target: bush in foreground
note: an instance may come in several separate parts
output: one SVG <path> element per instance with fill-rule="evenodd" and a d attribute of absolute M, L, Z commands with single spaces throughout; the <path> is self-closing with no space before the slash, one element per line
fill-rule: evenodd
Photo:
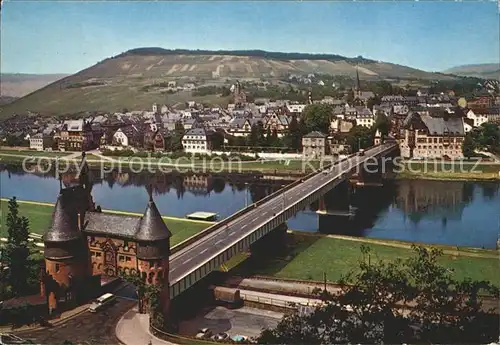
<path fill-rule="evenodd" d="M 313 308 L 308 312 L 296 312 L 286 316 L 275 329 L 264 330 L 258 340 L 259 344 L 306 344 L 363 343 L 465 343 L 469 344 L 488 343 L 499 340 L 499 315 L 483 307 L 479 293 L 487 293 L 498 298 L 498 288 L 488 282 L 467 280 L 459 281 L 453 279 L 452 272 L 438 264 L 438 257 L 442 254 L 439 250 L 420 247 L 413 247 L 415 255 L 407 259 L 390 262 L 374 261 L 368 248 L 362 247 L 363 258 L 360 262 L 359 273 L 347 275 L 341 282 L 344 286 L 339 293 L 331 294 L 324 291 L 317 291 L 318 295 L 324 300 L 323 304 Z"/>

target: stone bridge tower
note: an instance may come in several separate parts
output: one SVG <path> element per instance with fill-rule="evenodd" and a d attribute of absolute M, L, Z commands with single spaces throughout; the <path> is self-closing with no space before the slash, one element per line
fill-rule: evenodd
<path fill-rule="evenodd" d="M 90 275 L 88 250 L 85 239 L 81 232 L 79 224 L 78 208 L 75 202 L 78 200 L 76 188 L 67 188 L 63 189 L 61 184 L 60 192 L 53 213 L 51 226 L 43 237 L 45 248 L 44 247 L 45 267 L 41 279 L 41 295 L 47 297 L 49 313 L 59 310 L 61 301 L 72 304 L 86 299 L 87 290 L 85 285 Z"/>
<path fill-rule="evenodd" d="M 162 310 L 165 316 L 168 312 L 170 302 L 169 275 L 169 265 L 170 241 L 171 233 L 161 216 L 152 196 L 152 186 L 148 187 L 149 200 L 144 213 L 139 222 L 136 234 L 137 246 L 137 260 L 138 270 L 141 277 L 147 284 L 158 284 L 162 286 L 161 301 Z"/>

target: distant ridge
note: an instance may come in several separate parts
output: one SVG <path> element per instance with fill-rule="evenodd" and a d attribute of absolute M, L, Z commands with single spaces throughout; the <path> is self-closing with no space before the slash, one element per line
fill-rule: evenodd
<path fill-rule="evenodd" d="M 121 57 L 131 55 L 140 55 L 144 56 L 153 55 L 214 55 L 219 56 L 224 55 L 246 57 L 253 57 L 278 60 L 316 60 L 339 61 L 345 61 L 361 63 L 372 63 L 376 60 L 367 59 L 360 56 L 355 58 L 350 58 L 336 54 L 318 53 L 319 54 L 311 53 L 281 52 L 273 52 L 261 50 L 200 50 L 178 49 L 166 49 L 158 47 L 145 47 L 133 49 L 118 55 L 115 57 Z"/>
<path fill-rule="evenodd" d="M 457 75 L 462 76 L 474 77 L 486 79 L 500 79 L 500 63 L 486 63 L 484 64 L 474 64 L 457 66 L 446 70 L 443 72 Z"/>

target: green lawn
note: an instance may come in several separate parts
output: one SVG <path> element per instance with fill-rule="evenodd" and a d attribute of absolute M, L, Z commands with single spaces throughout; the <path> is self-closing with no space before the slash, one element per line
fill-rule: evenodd
<path fill-rule="evenodd" d="M 30 224 L 30 231 L 39 234 L 43 234 L 50 224 L 53 206 L 36 205 L 19 202 L 20 215 L 28 217 Z M 171 246 L 174 246 L 204 229 L 208 227 L 210 224 L 190 221 L 181 219 L 177 220 L 170 218 L 164 220 L 172 233 Z M 1 215 L 2 221 L 0 231 L 0 237 L 7 237 L 6 221 L 8 212 L 8 202 L 3 200 L 1 202 Z"/>
<path fill-rule="evenodd" d="M 69 155 L 73 153 L 71 152 L 47 151 L 24 150 L 23 150 L 0 150 L 0 155 L 5 154 L 17 155 L 34 156 L 38 156 L 55 157 L 59 156 L 60 157 L 64 157 Z"/>
<path fill-rule="evenodd" d="M 357 268 L 361 254 L 360 248 L 362 243 L 349 240 L 305 235 L 289 235 L 295 243 L 291 252 L 292 260 L 287 260 L 283 258 L 275 260 L 254 272 L 255 274 L 294 279 L 323 281 L 324 271 L 328 281 L 337 282 L 341 276 Z M 456 279 L 470 278 L 480 280 L 488 280 L 500 287 L 500 278 L 498 274 L 500 267 L 500 261 L 496 258 L 486 258 L 446 255 L 440 259 L 443 265 L 454 270 Z M 394 260 L 398 258 L 405 258 L 412 255 L 412 251 L 404 248 L 399 248 L 378 244 L 367 244 L 371 249 L 374 260 L 380 259 L 385 260 Z"/>

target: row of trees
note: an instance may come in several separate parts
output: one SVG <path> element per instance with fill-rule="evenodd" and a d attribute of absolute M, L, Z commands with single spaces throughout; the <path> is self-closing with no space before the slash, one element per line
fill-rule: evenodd
<path fill-rule="evenodd" d="M 315 291 L 324 302 L 308 312 L 295 312 L 284 317 L 276 328 L 264 330 L 258 340 L 259 344 L 306 344 L 371 343 L 375 344 L 430 343 L 488 343 L 499 340 L 499 315 L 482 305 L 481 293 L 486 293 L 495 298 L 499 297 L 498 287 L 493 286 L 490 282 L 466 280 L 462 281 L 454 279 L 451 271 L 439 264 L 440 250 L 413 246 L 414 256 L 389 262 L 375 260 L 368 247 L 362 247 L 363 256 L 358 270 L 342 278 L 341 282 L 342 286 L 341 291 L 333 294 L 323 290 Z"/>

